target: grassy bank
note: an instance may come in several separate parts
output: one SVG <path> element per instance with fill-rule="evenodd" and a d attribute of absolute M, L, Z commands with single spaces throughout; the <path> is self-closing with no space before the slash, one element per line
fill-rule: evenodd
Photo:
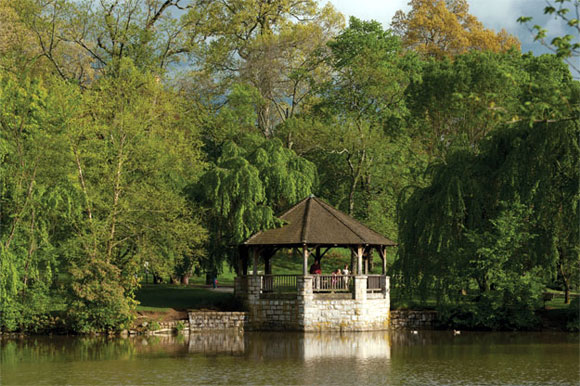
<path fill-rule="evenodd" d="M 234 310 L 239 308 L 235 301 L 232 293 L 212 289 L 189 286 L 167 285 L 168 284 L 153 285 L 150 284 L 142 286 L 136 294 L 136 298 L 140 303 L 136 311 L 163 312 L 174 310 L 202 309 L 215 310 Z"/>

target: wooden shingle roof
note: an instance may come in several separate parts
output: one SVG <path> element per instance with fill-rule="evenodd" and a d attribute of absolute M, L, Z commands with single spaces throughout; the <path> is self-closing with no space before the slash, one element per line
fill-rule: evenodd
<path fill-rule="evenodd" d="M 282 227 L 258 232 L 242 244 L 246 246 L 284 246 L 289 247 L 307 245 L 334 246 L 354 246 L 358 245 L 381 246 L 395 246 L 396 243 L 375 232 L 351 217 L 313 196 L 309 196 L 278 217 L 286 222 Z"/>

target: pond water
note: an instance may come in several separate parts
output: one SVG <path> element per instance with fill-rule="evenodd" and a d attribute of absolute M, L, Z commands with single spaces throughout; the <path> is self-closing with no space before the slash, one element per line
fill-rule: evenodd
<path fill-rule="evenodd" d="M 196 334 L 181 336 L 143 336 L 127 338 L 33 337 L 0 341 L 0 385 L 29 384 L 295 384 L 299 385 L 322 384 L 394 385 L 409 384 L 500 384 L 577 385 L 580 381 L 579 334 L 553 333 L 462 333 L 458 335 L 442 331 L 420 331 L 416 334 L 406 331 L 357 333 L 294 333 Z"/>

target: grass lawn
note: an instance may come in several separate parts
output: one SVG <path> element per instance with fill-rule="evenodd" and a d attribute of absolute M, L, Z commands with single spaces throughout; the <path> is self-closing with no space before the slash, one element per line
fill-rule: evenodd
<path fill-rule="evenodd" d="M 156 285 L 148 284 L 142 286 L 136 294 L 136 298 L 140 303 L 136 311 L 161 312 L 166 312 L 172 309 L 176 310 L 199 309 L 224 310 L 233 310 L 238 308 L 232 293 L 222 292 L 207 288 L 199 288 L 188 286 L 183 286 L 162 284 Z"/>
<path fill-rule="evenodd" d="M 555 296 L 552 300 L 545 302 L 545 308 L 554 310 L 557 309 L 567 309 L 571 305 L 563 303 L 565 299 L 563 291 L 558 291 L 549 289 L 545 292 L 550 292 L 555 294 Z M 578 292 L 570 292 L 570 298 L 571 302 L 578 296 Z"/>

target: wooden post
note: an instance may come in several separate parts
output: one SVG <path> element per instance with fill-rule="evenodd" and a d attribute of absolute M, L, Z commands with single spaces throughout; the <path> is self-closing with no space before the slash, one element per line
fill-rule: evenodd
<path fill-rule="evenodd" d="M 361 275 L 363 271 L 363 263 L 362 259 L 363 255 L 363 247 L 359 245 L 357 248 L 357 275 Z"/>
<path fill-rule="evenodd" d="M 253 275 L 256 276 L 257 276 L 258 261 L 259 253 L 258 248 L 255 248 L 253 251 Z"/>
<path fill-rule="evenodd" d="M 368 275 L 369 258 L 368 255 L 367 256 L 364 260 L 364 274 L 367 275 Z"/>
<path fill-rule="evenodd" d="M 385 275 L 386 275 L 387 269 L 387 267 L 386 248 L 387 247 L 380 247 L 379 252 L 380 256 L 382 259 L 382 274 Z"/>
<path fill-rule="evenodd" d="M 251 248 L 249 247 L 240 247 L 239 250 L 239 271 L 238 275 L 240 274 L 244 276 L 248 275 L 249 255 Z"/>
<path fill-rule="evenodd" d="M 303 244 L 303 275 L 306 276 L 308 275 L 308 250 L 306 244 Z"/>

